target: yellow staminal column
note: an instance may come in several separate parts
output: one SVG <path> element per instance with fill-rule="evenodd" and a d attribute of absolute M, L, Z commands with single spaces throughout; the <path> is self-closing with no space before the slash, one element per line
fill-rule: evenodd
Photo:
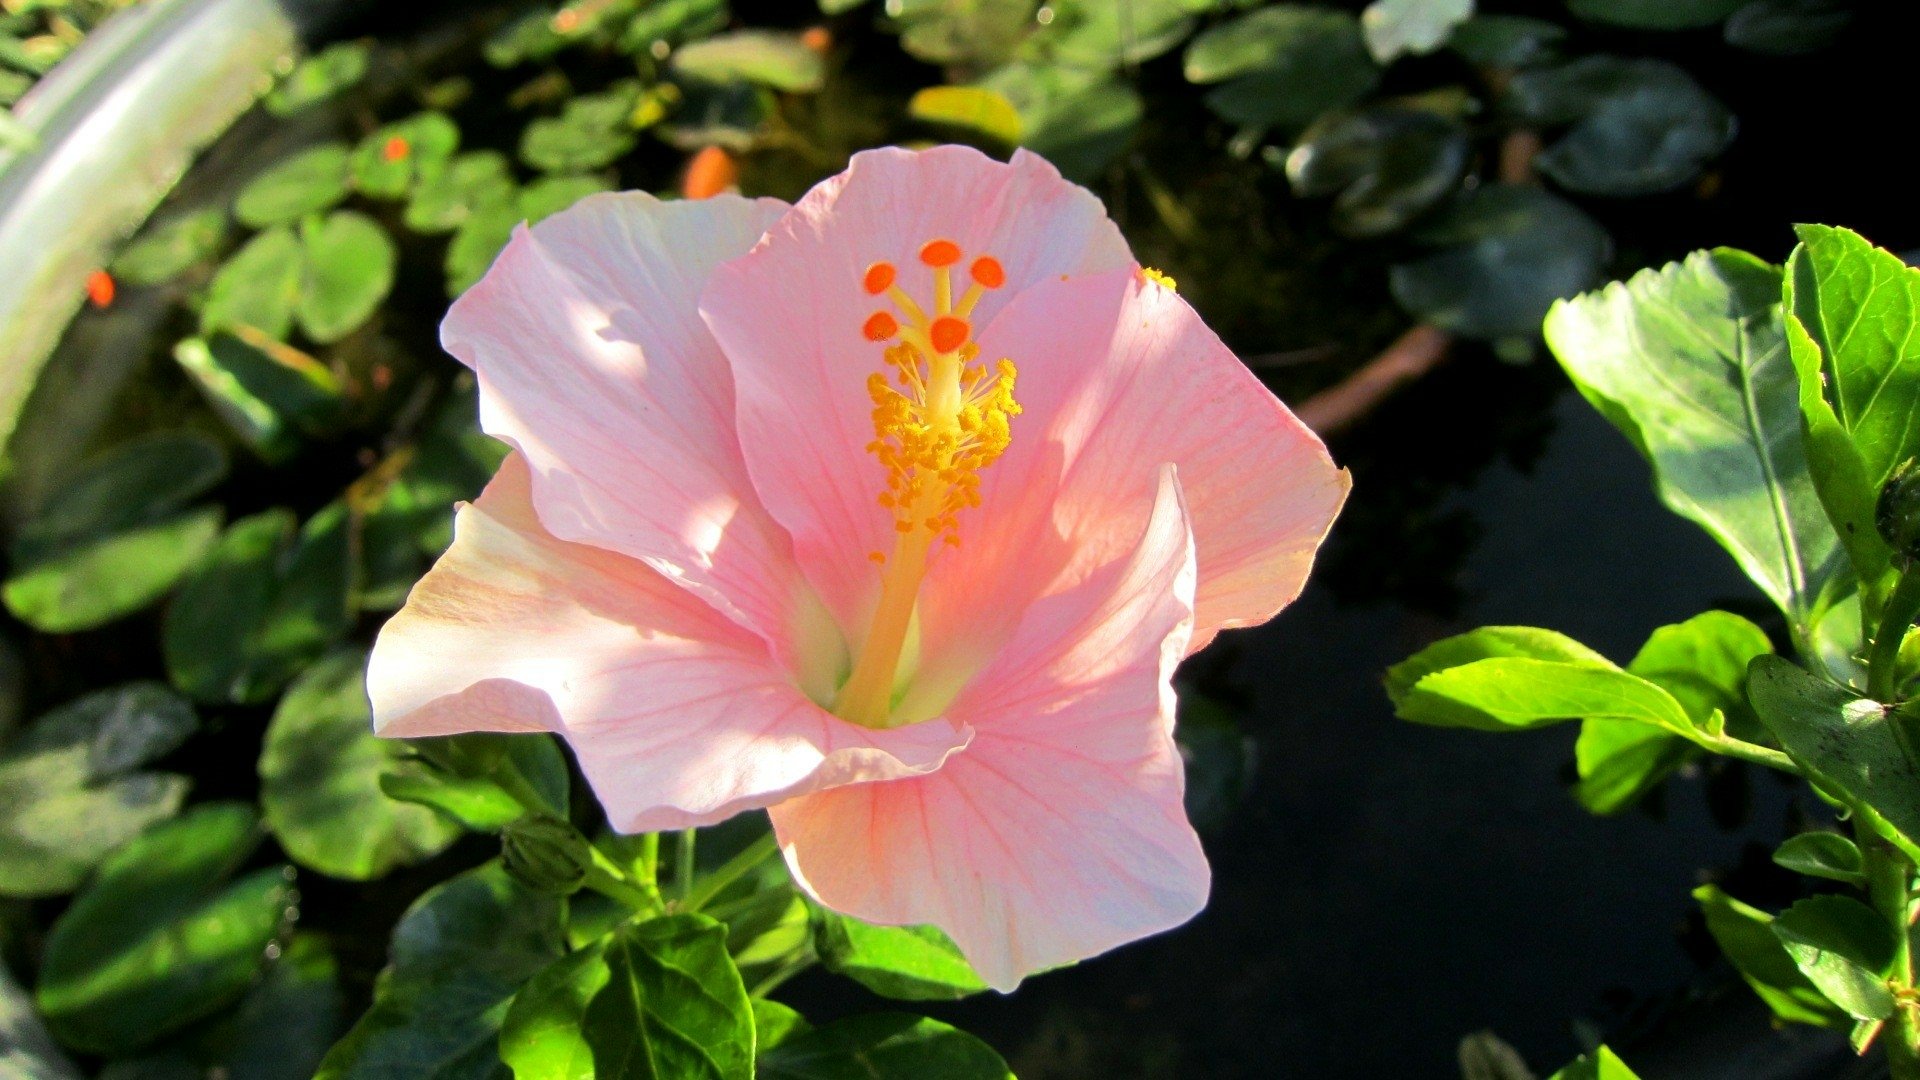
<path fill-rule="evenodd" d="M 876 262 L 862 282 L 870 295 L 889 295 L 911 325 L 902 327 L 890 313 L 875 313 L 862 330 L 870 341 L 901 340 L 885 352 L 901 390 L 877 373 L 868 380 L 877 439 L 868 447 L 888 470 L 888 489 L 879 501 L 892 512 L 897 536 L 891 553 L 872 556 L 882 564 L 880 597 L 850 675 L 840 690 L 832 711 L 850 722 L 878 728 L 895 726 L 891 718 L 893 692 L 930 554 L 938 541 L 957 544 L 957 511 L 975 501 L 976 471 L 996 458 L 1006 445 L 1006 418 L 1019 410 L 1012 398 L 1013 365 L 1002 360 L 997 378 L 987 378 L 971 364 L 977 353 L 966 318 L 955 313 L 950 267 L 961 259 L 958 247 L 939 239 L 922 247 L 921 260 L 934 269 L 935 299 L 930 317 L 896 286 L 893 266 Z M 996 260 L 981 258 L 972 267 L 974 282 L 964 305 L 969 311 L 981 288 L 997 288 L 1005 278 Z"/>

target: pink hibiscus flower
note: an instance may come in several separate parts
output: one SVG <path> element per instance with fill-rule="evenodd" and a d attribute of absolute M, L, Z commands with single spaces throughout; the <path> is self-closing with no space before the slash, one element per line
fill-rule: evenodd
<path fill-rule="evenodd" d="M 481 730 L 556 732 L 568 741 L 615 828 L 636 832 L 697 826 L 765 806 L 794 879 L 823 905 L 873 923 L 938 925 L 994 988 L 1185 922 L 1205 904 L 1210 872 L 1184 810 L 1170 678 L 1180 660 L 1225 628 L 1261 623 L 1296 596 L 1348 486 L 1320 442 L 1241 365 L 1161 276 L 1140 269 L 1096 198 L 1029 153 L 1002 164 L 964 147 L 866 152 L 795 205 L 733 197 L 666 203 L 640 193 L 595 196 L 516 235 L 484 279 L 456 302 L 442 327 L 445 347 L 477 373 L 483 426 L 515 451 L 478 501 L 459 510 L 455 541 L 379 636 L 368 674 L 378 732 L 403 737 Z"/>

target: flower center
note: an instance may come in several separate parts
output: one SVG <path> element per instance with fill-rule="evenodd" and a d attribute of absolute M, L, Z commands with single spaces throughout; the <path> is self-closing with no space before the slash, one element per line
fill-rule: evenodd
<path fill-rule="evenodd" d="M 892 376 L 877 371 L 867 379 L 876 439 L 867 446 L 887 472 L 886 488 L 878 500 L 892 515 L 895 531 L 894 551 L 869 555 L 882 569 L 881 597 L 853 670 L 835 701 L 835 714 L 869 727 L 889 727 L 894 687 L 921 583 L 934 542 L 959 546 L 959 511 L 978 504 L 979 472 L 998 458 L 1010 443 L 1010 418 L 1022 410 L 1012 395 L 1017 371 L 1009 359 L 1001 358 L 991 368 L 979 362 L 969 317 L 984 291 L 1001 287 L 1006 277 L 1000 263 L 989 255 L 974 259 L 968 268 L 971 284 L 955 304 L 953 270 L 964 255 L 954 242 L 936 238 L 920 248 L 919 259 L 934 270 L 934 302 L 925 308 L 899 288 L 895 266 L 877 261 L 863 274 L 862 287 L 872 296 L 886 295 L 896 310 L 874 312 L 861 329 L 867 341 L 888 342 L 883 359 Z"/>

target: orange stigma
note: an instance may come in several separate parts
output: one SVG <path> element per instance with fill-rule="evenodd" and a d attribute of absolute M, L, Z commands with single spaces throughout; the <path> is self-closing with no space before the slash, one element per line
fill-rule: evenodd
<path fill-rule="evenodd" d="M 1000 262 L 991 256 L 983 256 L 973 261 L 970 270 L 971 278 L 984 289 L 998 289 L 1005 284 L 1005 272 Z"/>
<path fill-rule="evenodd" d="M 897 320 L 891 315 L 883 311 L 874 313 L 863 325 L 863 334 L 869 341 L 878 342 L 890 339 L 898 333 L 899 327 Z"/>
<path fill-rule="evenodd" d="M 870 265 L 865 272 L 862 283 L 866 292 L 871 295 L 878 295 L 887 291 L 896 281 L 896 270 L 892 264 L 884 261 L 879 261 Z"/>
<path fill-rule="evenodd" d="M 962 253 L 959 247 L 951 240 L 937 239 L 927 242 L 920 250 L 919 256 L 922 262 L 929 266 L 938 268 L 951 266 L 961 259 Z"/>

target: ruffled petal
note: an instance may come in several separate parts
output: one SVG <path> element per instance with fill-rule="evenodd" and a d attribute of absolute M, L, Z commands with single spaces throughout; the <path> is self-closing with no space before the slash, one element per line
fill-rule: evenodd
<path fill-rule="evenodd" d="M 983 357 L 1009 356 L 1020 370 L 1015 394 L 1024 406 L 1006 454 L 982 473 L 981 504 L 961 516 L 961 548 L 942 553 L 932 566 L 921 600 L 923 651 L 932 667 L 977 667 L 1006 636 L 1025 605 L 1123 553 L 1138 535 L 1153 504 L 1152 471 L 1159 463 L 1177 464 L 1195 538 L 1198 583 L 1192 651 L 1203 647 L 1220 629 L 1262 623 L 1297 596 L 1350 484 L 1321 443 L 1227 348 L 1176 292 L 1127 272 L 1042 282 L 1015 300 L 980 335 Z"/>
<path fill-rule="evenodd" d="M 999 659 L 953 705 L 951 715 L 968 718 L 978 730 L 973 744 L 935 773 L 909 779 L 836 788 L 778 804 L 769 811 L 795 880 L 826 906 L 877 924 L 936 924 L 948 933 L 990 986 L 1009 991 L 1026 975 L 1087 957 L 1187 921 L 1205 905 L 1210 877 L 1202 849 L 1183 811 L 1183 765 L 1171 736 L 1175 700 L 1169 679 L 1186 650 L 1191 624 L 1194 570 L 1192 541 L 1172 470 L 1166 469 L 1144 532 L 1130 556 L 1101 568 L 1074 588 L 1036 603 Z"/>
<path fill-rule="evenodd" d="M 516 234 L 484 278 L 456 302 L 442 325 L 442 344 L 478 374 L 483 428 L 517 447 L 532 468 L 534 500 L 542 523 L 553 535 L 638 558 L 777 644 L 790 635 L 797 584 L 789 540 L 754 494 L 735 433 L 731 371 L 697 312 L 697 298 L 716 264 L 744 253 L 787 208 L 779 200 L 727 197 L 667 203 L 641 192 L 595 195 Z"/>
<path fill-rule="evenodd" d="M 1094 195 L 1064 179 L 1045 160 L 1023 152 L 1004 165 L 966 147 L 948 146 L 917 152 L 886 148 L 855 155 L 845 172 L 820 184 L 781 219 L 750 254 L 716 269 L 700 307 L 733 367 L 738 394 L 738 427 L 749 471 L 770 512 L 792 535 L 800 563 L 829 607 L 851 633 L 863 633 L 879 581 L 869 555 L 893 547 L 891 516 L 876 502 L 886 476 L 866 447 L 874 439 L 867 377 L 883 369 L 881 347 L 862 336 L 863 323 L 888 302 L 863 291 L 863 272 L 876 261 L 893 262 L 902 288 L 925 304 L 931 300 L 933 272 L 917 258 L 921 246 L 934 238 L 954 241 L 967 256 L 993 255 L 1005 270 L 1005 285 L 984 296 L 973 316 L 977 325 L 1038 282 L 1132 265 L 1127 247 Z"/>
<path fill-rule="evenodd" d="M 798 690 L 759 638 L 638 560 L 551 536 L 535 512 L 528 467 L 514 454 L 476 502 L 459 510 L 454 544 L 416 586 L 402 610 L 382 630 L 369 663 L 368 682 L 377 733 L 401 738 L 473 731 L 555 731 L 567 739 L 616 829 L 646 831 L 704 824 L 827 785 L 896 778 L 932 771 L 970 738 L 969 729 L 943 721 L 884 732 L 853 726 L 822 710 Z"/>

